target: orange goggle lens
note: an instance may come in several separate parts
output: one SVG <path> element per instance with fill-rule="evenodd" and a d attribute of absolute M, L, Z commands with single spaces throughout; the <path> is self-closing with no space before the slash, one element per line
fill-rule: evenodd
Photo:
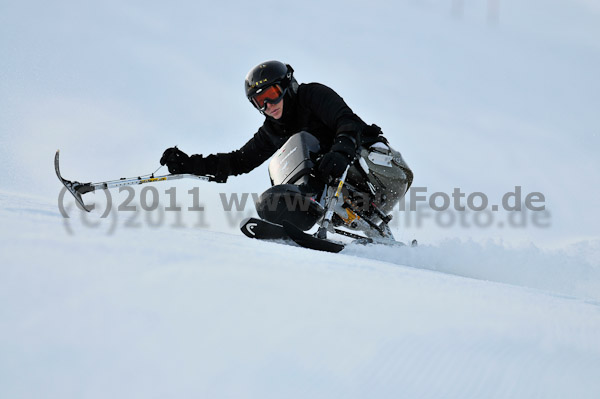
<path fill-rule="evenodd" d="M 279 102 L 282 97 L 284 93 L 280 86 L 276 84 L 263 89 L 252 98 L 253 103 L 258 109 L 263 110 L 266 108 L 266 102 L 275 103 Z"/>

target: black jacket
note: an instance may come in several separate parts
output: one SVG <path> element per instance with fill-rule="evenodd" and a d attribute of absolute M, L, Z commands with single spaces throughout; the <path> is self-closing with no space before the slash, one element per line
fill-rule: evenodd
<path fill-rule="evenodd" d="M 331 147 L 335 138 L 341 135 L 351 137 L 354 143 L 360 143 L 362 134 L 367 126 L 348 106 L 338 94 L 327 86 L 318 83 L 300 84 L 296 93 L 292 94 L 290 89 L 284 99 L 283 114 L 279 121 L 267 116 L 263 124 L 258 131 L 241 149 L 228 153 L 222 153 L 206 157 L 206 172 L 215 176 L 217 181 L 225 181 L 228 175 L 237 175 L 250 172 L 272 156 L 287 140 L 290 136 L 301 131 L 307 131 L 319 139 L 322 149 L 327 152 Z"/>

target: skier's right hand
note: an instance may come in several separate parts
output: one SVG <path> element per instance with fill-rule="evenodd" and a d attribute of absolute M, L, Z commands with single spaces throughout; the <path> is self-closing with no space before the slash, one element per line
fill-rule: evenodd
<path fill-rule="evenodd" d="M 214 181 L 218 183 L 225 183 L 229 175 L 228 169 L 220 168 L 219 163 L 223 160 L 219 157 L 227 156 L 227 154 L 208 155 L 207 158 L 200 154 L 197 154 L 189 156 L 185 153 L 176 147 L 172 147 L 165 150 L 160 160 L 160 165 L 167 165 L 169 172 L 173 174 L 192 174 L 200 176 L 208 176 L 210 181 Z"/>
<path fill-rule="evenodd" d="M 185 153 L 176 147 L 172 147 L 165 150 L 160 160 L 160 165 L 167 165 L 169 172 L 173 174 L 180 174 L 189 173 L 199 175 L 205 175 L 206 171 L 205 158 L 201 155 L 195 155 L 189 156 Z"/>
<path fill-rule="evenodd" d="M 186 173 L 189 168 L 189 156 L 182 151 L 176 147 L 172 147 L 165 150 L 160 160 L 160 164 L 164 166 L 165 165 L 167 166 L 170 173 L 175 174 Z"/>

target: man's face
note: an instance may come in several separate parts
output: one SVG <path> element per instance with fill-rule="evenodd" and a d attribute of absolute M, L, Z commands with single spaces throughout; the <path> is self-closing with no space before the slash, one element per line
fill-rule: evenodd
<path fill-rule="evenodd" d="M 266 104 L 266 108 L 264 112 L 266 115 L 271 117 L 274 119 L 279 119 L 282 117 L 283 111 L 284 100 L 282 98 L 277 104 L 267 103 Z"/>

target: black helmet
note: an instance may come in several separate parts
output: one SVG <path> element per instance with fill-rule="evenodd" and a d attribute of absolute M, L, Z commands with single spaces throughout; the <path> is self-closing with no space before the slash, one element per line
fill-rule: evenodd
<path fill-rule="evenodd" d="M 277 84 L 279 85 L 284 95 L 290 88 L 292 93 L 296 92 L 298 84 L 293 76 L 293 69 L 290 65 L 277 61 L 267 61 L 256 66 L 249 71 L 245 80 L 245 92 L 248 99 L 254 106 L 261 110 L 252 100 L 253 97 L 267 87 Z"/>

